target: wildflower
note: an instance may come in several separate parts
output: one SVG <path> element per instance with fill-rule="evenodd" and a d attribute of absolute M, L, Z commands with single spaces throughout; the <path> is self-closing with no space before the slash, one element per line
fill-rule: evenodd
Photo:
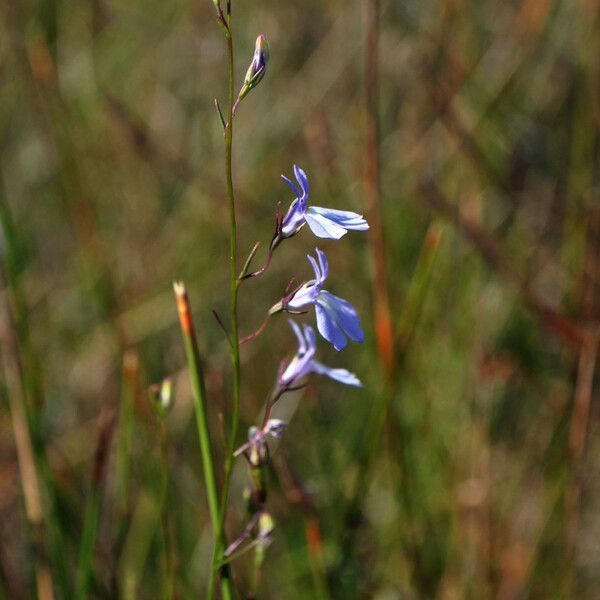
<path fill-rule="evenodd" d="M 280 439 L 285 431 L 287 427 L 288 423 L 282 420 L 278 419 L 269 419 L 263 429 L 265 435 L 269 436 L 275 439 Z"/>
<path fill-rule="evenodd" d="M 369 230 L 369 225 L 362 215 L 352 212 L 312 206 L 308 207 L 309 187 L 307 176 L 302 169 L 294 164 L 294 172 L 300 188 L 290 179 L 282 175 L 282 179 L 289 185 L 296 196 L 282 221 L 280 234 L 281 240 L 290 237 L 297 233 L 306 222 L 316 237 L 332 239 L 339 239 L 345 235 L 348 230 Z"/>
<path fill-rule="evenodd" d="M 233 108 L 234 115 L 241 100 L 255 87 L 260 83 L 266 71 L 266 66 L 270 56 L 268 43 L 265 36 L 261 34 L 256 39 L 254 55 L 246 74 L 243 84 Z"/>
<path fill-rule="evenodd" d="M 315 273 L 315 279 L 306 282 L 271 308 L 268 314 L 272 315 L 280 311 L 293 312 L 310 305 L 314 305 L 317 319 L 317 326 L 320 334 L 339 351 L 347 345 L 346 335 L 355 342 L 364 342 L 364 335 L 360 325 L 360 319 L 353 306 L 349 302 L 322 289 L 328 274 L 328 264 L 325 254 L 317 248 L 318 263 L 312 256 L 307 255 Z"/>
<path fill-rule="evenodd" d="M 250 427 L 248 431 L 248 441 L 237 449 L 234 454 L 236 457 L 246 451 L 250 450 L 250 457 L 256 456 L 256 463 L 259 463 L 266 455 L 265 438 L 270 437 L 274 439 L 280 439 L 287 428 L 288 423 L 279 419 L 269 419 L 263 428 Z"/>
<path fill-rule="evenodd" d="M 301 380 L 311 372 L 327 376 L 335 380 L 345 384 L 361 388 L 362 384 L 354 374 L 344 369 L 338 369 L 330 368 L 314 360 L 316 348 L 316 338 L 313 328 L 307 325 L 303 325 L 301 329 L 294 321 L 288 320 L 298 341 L 298 351 L 278 378 L 278 382 L 282 389 L 288 389 L 293 387 Z"/>

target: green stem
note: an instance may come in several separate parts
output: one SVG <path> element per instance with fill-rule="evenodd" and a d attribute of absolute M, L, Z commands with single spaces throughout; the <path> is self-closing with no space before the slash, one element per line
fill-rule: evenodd
<path fill-rule="evenodd" d="M 86 506 L 81 544 L 78 561 L 76 590 L 75 599 L 84 600 L 89 596 L 89 587 L 93 572 L 93 554 L 96 543 L 101 513 L 102 486 L 105 480 L 109 451 L 116 420 L 115 411 L 107 410 L 101 414 L 101 421 L 96 448 L 88 502 Z"/>
<path fill-rule="evenodd" d="M 21 365 L 19 375 L 23 388 L 23 408 L 26 414 L 26 424 L 34 455 L 34 463 L 45 500 L 42 504 L 43 519 L 47 526 L 47 551 L 57 586 L 57 594 L 67 597 L 73 596 L 71 582 L 68 576 L 64 558 L 65 554 L 60 512 L 57 506 L 60 492 L 49 464 L 44 441 L 44 436 L 39 415 L 40 409 L 44 402 L 43 386 L 39 366 L 39 361 L 32 346 L 28 317 L 26 297 L 20 282 L 20 274 L 24 266 L 25 247 L 11 215 L 4 190 L 3 174 L 0 169 L 0 233 L 4 238 L 4 255 L 0 264 L 0 282 L 7 291 L 7 298 L 13 311 L 15 343 L 18 350 Z"/>
<path fill-rule="evenodd" d="M 120 519 L 125 519 L 130 507 L 129 489 L 130 485 L 130 462 L 131 446 L 134 412 L 134 406 L 138 368 L 138 359 L 136 354 L 128 351 L 123 358 L 121 399 L 120 405 L 117 453 L 116 475 L 117 485 L 117 505 Z"/>
<path fill-rule="evenodd" d="M 86 510 L 77 570 L 77 575 L 76 598 L 80 600 L 87 598 L 89 585 L 92 572 L 92 556 L 95 545 L 100 514 L 100 490 L 94 486 L 91 491 Z"/>
<path fill-rule="evenodd" d="M 174 563 L 173 548 L 169 515 L 169 504 L 168 500 L 169 492 L 169 473 L 168 450 L 165 420 L 164 415 L 159 415 L 159 422 L 160 451 L 161 483 L 161 521 L 163 537 L 164 557 L 164 579 L 163 583 L 164 587 L 163 591 L 165 600 L 171 600 L 174 596 Z"/>
<path fill-rule="evenodd" d="M 174 287 L 176 295 L 181 327 L 183 334 L 187 359 L 189 367 L 199 438 L 210 517 L 215 535 L 215 554 L 220 542 L 224 545 L 223 520 L 219 507 L 217 487 L 212 456 L 210 436 L 208 427 L 205 398 L 205 390 L 200 355 L 198 350 L 188 296 L 182 283 L 175 283 Z M 229 577 L 222 577 L 222 596 L 224 600 L 229 600 L 233 599 L 232 583 Z M 209 576 L 209 598 L 214 597 L 215 565 L 212 564 Z"/>
<path fill-rule="evenodd" d="M 239 421 L 240 379 L 239 338 L 237 302 L 239 282 L 237 275 L 237 232 L 232 170 L 233 111 L 234 97 L 234 64 L 233 41 L 231 31 L 231 8 L 228 2 L 228 18 L 229 32 L 226 36 L 228 55 L 229 89 L 228 123 L 224 133 L 225 137 L 225 166 L 230 222 L 230 266 L 231 322 L 232 340 L 231 357 L 233 369 L 233 402 L 230 433 L 224 468 L 224 480 L 221 497 L 218 527 L 216 533 L 216 540 L 209 580 L 208 597 L 212 599 L 215 593 L 215 581 L 218 570 L 220 574 L 223 600 L 233 599 L 233 588 L 229 564 L 219 567 L 226 547 L 225 538 L 225 525 L 232 472 L 233 468 L 235 446 Z"/>
<path fill-rule="evenodd" d="M 183 283 L 178 282 L 174 284 L 181 327 L 183 335 L 186 355 L 188 364 L 198 431 L 209 512 L 214 531 L 218 531 L 219 514 L 218 503 L 218 494 L 212 456 L 210 435 L 208 427 L 206 408 L 205 391 L 201 359 L 199 354 L 188 296 Z"/>

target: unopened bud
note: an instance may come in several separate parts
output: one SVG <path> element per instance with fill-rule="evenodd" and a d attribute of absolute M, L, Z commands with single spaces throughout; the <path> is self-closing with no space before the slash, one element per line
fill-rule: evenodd
<path fill-rule="evenodd" d="M 246 74 L 245 79 L 234 106 L 234 114 L 240 102 L 252 89 L 258 85 L 264 76 L 269 58 L 269 46 L 265 36 L 261 34 L 256 39 L 254 55 Z"/>
<path fill-rule="evenodd" d="M 155 384 L 149 387 L 149 396 L 154 407 L 159 414 L 164 415 L 171 408 L 173 399 L 173 386 L 171 378 L 165 378 L 160 385 Z"/>
<path fill-rule="evenodd" d="M 172 404 L 173 388 L 172 380 L 169 378 L 165 378 L 162 382 L 160 392 L 160 400 L 161 406 L 165 411 L 169 409 Z"/>
<path fill-rule="evenodd" d="M 260 516 L 257 527 L 257 544 L 255 548 L 255 555 L 254 559 L 256 568 L 259 569 L 261 568 L 265 558 L 267 548 L 271 543 L 273 539 L 273 533 L 275 526 L 274 521 L 268 512 L 263 512 Z"/>
<path fill-rule="evenodd" d="M 273 519 L 269 513 L 263 512 L 260 516 L 258 523 L 258 529 L 257 538 L 263 543 L 267 544 L 271 542 L 273 533 L 275 528 L 275 524 Z"/>

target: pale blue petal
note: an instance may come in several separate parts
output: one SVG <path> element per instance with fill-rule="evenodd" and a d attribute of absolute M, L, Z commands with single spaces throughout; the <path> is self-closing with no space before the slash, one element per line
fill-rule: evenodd
<path fill-rule="evenodd" d="M 294 172 L 297 179 L 303 191 L 305 196 L 308 197 L 309 192 L 309 188 L 308 179 L 304 170 L 294 164 Z"/>
<path fill-rule="evenodd" d="M 336 296 L 323 289 L 318 295 L 316 299 L 317 306 L 322 305 L 342 329 L 353 341 L 361 343 L 364 341 L 364 334 L 360 325 L 360 318 L 352 305 L 345 300 Z"/>
<path fill-rule="evenodd" d="M 299 348 L 298 353 L 304 354 L 307 348 L 302 330 L 300 328 L 292 319 L 288 319 L 288 322 L 292 329 L 298 341 Z"/>
<path fill-rule="evenodd" d="M 335 349 L 339 351 L 347 345 L 346 339 L 342 331 L 332 316 L 325 307 L 319 304 L 315 304 L 317 323 L 318 330 L 323 337 L 325 339 L 333 345 Z"/>
<path fill-rule="evenodd" d="M 281 177 L 290 187 L 296 196 L 299 198 L 303 195 L 296 185 L 293 181 L 282 174 Z"/>
<path fill-rule="evenodd" d="M 306 341 L 307 346 L 307 350 L 314 355 L 316 348 L 316 336 L 314 330 L 311 326 L 307 325 L 303 325 L 304 332 L 304 336 Z"/>
<path fill-rule="evenodd" d="M 321 271 L 321 281 L 324 282 L 328 275 L 328 262 L 325 253 L 318 248 L 316 248 L 316 252 L 318 259 Z"/>
<path fill-rule="evenodd" d="M 321 282 L 322 280 L 322 275 L 321 271 L 317 262 L 311 255 L 307 255 L 307 257 L 312 266 L 317 282 Z"/>
<path fill-rule="evenodd" d="M 345 211 L 314 206 L 312 206 L 307 209 L 307 213 L 313 216 L 318 215 L 346 229 L 359 230 L 361 231 L 370 229 L 366 220 L 359 214 L 349 211 Z"/>
<path fill-rule="evenodd" d="M 289 322 L 297 337 L 299 346 L 298 351 L 289 363 L 279 379 L 279 384 L 285 387 L 293 385 L 308 374 L 311 369 L 312 360 L 314 356 L 316 348 L 314 337 L 314 333 L 310 327 L 305 326 L 303 333 L 300 329 L 291 319 Z"/>
<path fill-rule="evenodd" d="M 304 377 L 310 372 L 312 361 L 312 355 L 306 354 L 303 356 L 295 355 L 281 376 L 279 383 L 284 386 L 289 386 L 293 385 Z"/>
<path fill-rule="evenodd" d="M 311 280 L 311 281 L 304 283 L 287 303 L 288 308 L 298 309 L 314 303 L 317 296 L 321 290 L 320 287 L 315 280 Z"/>
<path fill-rule="evenodd" d="M 328 367 L 316 361 L 313 360 L 311 370 L 315 373 L 328 376 L 329 377 L 344 384 L 356 387 L 362 387 L 362 383 L 355 374 L 345 369 Z"/>
<path fill-rule="evenodd" d="M 329 239 L 339 239 L 344 236 L 347 232 L 345 228 L 316 213 L 311 213 L 306 210 L 304 217 L 311 230 L 317 237 Z"/>
<path fill-rule="evenodd" d="M 298 231 L 305 221 L 304 214 L 304 210 L 301 205 L 301 200 L 297 197 L 291 204 L 282 222 L 282 231 L 283 237 L 289 237 Z"/>

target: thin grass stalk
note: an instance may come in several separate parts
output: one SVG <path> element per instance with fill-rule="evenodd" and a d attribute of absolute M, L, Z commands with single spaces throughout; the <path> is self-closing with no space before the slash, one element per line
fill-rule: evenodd
<path fill-rule="evenodd" d="M 173 546 L 171 532 L 171 524 L 169 516 L 169 471 L 168 450 L 165 420 L 164 415 L 160 415 L 159 420 L 160 455 L 161 477 L 161 522 L 163 538 L 164 554 L 164 586 L 163 595 L 166 600 L 171 600 L 174 596 L 175 587 Z"/>
<path fill-rule="evenodd" d="M 203 467 L 203 471 L 210 517 L 215 537 L 215 545 L 218 538 L 220 513 L 219 506 L 219 500 L 212 454 L 212 448 L 206 410 L 206 397 L 201 358 L 198 348 L 189 300 L 184 284 L 177 281 L 174 286 L 180 322 L 189 370 Z M 222 588 L 224 598 L 232 598 L 231 583 L 228 579 L 223 581 Z M 212 580 L 214 586 L 214 568 L 209 575 L 209 587 Z"/>
<path fill-rule="evenodd" d="M 328 600 L 332 597 L 328 588 L 323 558 L 323 550 L 321 529 L 318 520 L 313 516 L 305 516 L 304 521 L 304 525 L 306 540 L 306 546 L 313 584 L 315 597 L 319 600 Z"/>
<path fill-rule="evenodd" d="M 372 261 L 374 269 L 373 286 L 374 321 L 378 358 L 388 381 L 393 381 L 396 365 L 396 351 L 394 343 L 393 326 L 390 308 L 385 250 L 380 175 L 379 91 L 378 61 L 379 13 L 379 0 L 368 0 L 364 6 L 364 24 L 365 32 L 364 55 L 364 96 L 365 144 L 364 189 L 367 219 L 370 227 L 369 240 Z"/>
<path fill-rule="evenodd" d="M 16 337 L 18 341 L 19 352 L 23 366 L 23 383 L 25 391 L 25 400 L 31 427 L 37 425 L 37 421 L 32 424 L 32 418 L 43 404 L 44 399 L 40 366 L 32 345 L 31 339 L 26 298 L 20 281 L 19 274 L 25 266 L 27 253 L 25 245 L 15 224 L 6 197 L 3 173 L 0 168 L 0 193 L 3 197 L 0 201 L 0 228 L 4 237 L 3 258 L 7 286 L 10 290 L 12 311 L 14 316 Z"/>
<path fill-rule="evenodd" d="M 116 411 L 107 409 L 101 416 L 101 421 L 96 448 L 89 496 L 85 513 L 82 537 L 78 561 L 76 595 L 76 600 L 84 600 L 88 597 L 88 593 L 92 572 L 93 551 L 95 547 L 101 510 L 102 486 L 105 478 L 111 440 L 116 422 Z"/>
<path fill-rule="evenodd" d="M 3 177 L 0 169 L 0 181 L 2 197 L 0 201 L 0 227 L 5 241 L 1 282 L 6 287 L 8 316 L 12 329 L 7 332 L 11 337 L 21 384 L 21 390 L 28 434 L 34 455 L 34 462 L 45 503 L 41 504 L 44 514 L 43 519 L 46 525 L 47 548 L 57 590 L 65 597 L 71 597 L 71 580 L 67 573 L 62 528 L 57 509 L 58 491 L 52 470 L 49 465 L 38 411 L 44 403 L 43 384 L 38 360 L 33 348 L 28 324 L 26 299 L 19 278 L 20 267 L 18 258 L 22 252 L 23 246 L 5 198 Z"/>
<path fill-rule="evenodd" d="M 0 202 L 0 233 L 4 238 L 4 254 L 2 258 L 2 272 L 0 282 L 2 286 L 6 285 L 7 302 L 10 307 L 8 315 L 13 327 L 11 333 L 21 380 L 23 400 L 23 407 L 26 412 L 28 434 L 33 450 L 35 463 L 45 502 L 42 506 L 46 528 L 49 557 L 57 590 L 66 598 L 70 598 L 72 585 L 70 577 L 67 572 L 62 528 L 57 508 L 59 491 L 47 456 L 39 413 L 44 403 L 44 395 L 39 361 L 33 347 L 29 330 L 26 297 L 20 282 L 21 266 L 18 259 L 23 253 L 24 244 L 10 212 L 4 189 L 4 181 L 0 170 L 1 197 Z"/>
<path fill-rule="evenodd" d="M 237 230 L 232 169 L 233 120 L 234 94 L 234 52 L 231 25 L 231 3 L 227 1 L 227 30 L 226 35 L 228 62 L 228 122 L 224 132 L 225 142 L 225 168 L 229 213 L 230 271 L 231 317 L 231 356 L 233 371 L 233 387 L 232 410 L 229 439 L 225 457 L 223 485 L 220 504 L 219 519 L 208 589 L 208 599 L 214 598 L 216 573 L 218 568 L 220 575 L 224 600 L 228 600 L 233 597 L 233 588 L 231 580 L 231 570 L 229 564 L 224 564 L 219 568 L 226 547 L 225 526 L 236 442 L 239 421 L 240 377 L 239 336 L 237 303 L 239 284 L 237 266 Z"/>
<path fill-rule="evenodd" d="M 589 434 L 595 375 L 600 343 L 600 207 L 593 207 L 588 212 L 588 226 L 584 264 L 584 275 L 582 285 L 581 320 L 585 325 L 585 342 L 580 349 L 579 354 L 570 425 L 568 446 L 569 450 L 568 477 L 565 502 L 565 558 L 569 568 L 570 594 L 576 594 L 574 567 L 578 549 L 578 536 L 580 532 L 582 500 L 586 487 L 586 479 L 581 475 L 585 470 L 586 449 Z"/>
<path fill-rule="evenodd" d="M 133 422 L 133 414 L 137 375 L 139 368 L 138 356 L 130 351 L 125 354 L 123 359 L 121 399 L 120 405 L 116 471 L 117 487 L 117 505 L 121 517 L 125 516 L 129 509 L 129 492 L 131 441 Z"/>
<path fill-rule="evenodd" d="M 76 596 L 77 600 L 83 600 L 87 598 L 92 569 L 92 558 L 96 537 L 99 520 L 100 510 L 100 495 L 98 490 L 92 485 L 85 511 L 84 522 L 77 569 L 77 575 Z"/>
<path fill-rule="evenodd" d="M 18 464 L 25 507 L 25 513 L 29 528 L 33 555 L 36 593 L 39 600 L 54 600 L 54 586 L 51 572 L 46 560 L 46 532 L 40 487 L 40 480 L 37 469 L 27 416 L 16 344 L 8 300 L 5 293 L 2 299 L 0 319 L 0 349 L 3 372 L 7 391 Z"/>
<path fill-rule="evenodd" d="M 174 286 L 177 301 L 178 311 L 190 376 L 203 468 L 210 517 L 215 532 L 218 525 L 218 495 L 211 447 L 211 443 L 206 410 L 206 398 L 201 358 L 199 353 L 188 296 L 183 283 L 177 281 Z"/>

